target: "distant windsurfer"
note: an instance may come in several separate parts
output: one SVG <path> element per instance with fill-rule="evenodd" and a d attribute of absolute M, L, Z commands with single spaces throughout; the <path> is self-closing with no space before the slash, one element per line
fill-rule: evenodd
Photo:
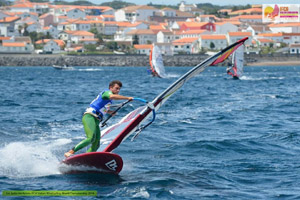
<path fill-rule="evenodd" d="M 227 74 L 232 76 L 234 80 L 235 79 L 239 79 L 238 75 L 236 73 L 236 68 L 234 68 L 234 65 L 230 65 L 230 64 L 229 62 L 227 69 L 226 70 Z M 234 72 L 233 74 L 231 71 L 232 69 Z"/>
<path fill-rule="evenodd" d="M 112 100 L 133 100 L 133 97 L 130 97 L 119 95 L 120 90 L 122 86 L 122 82 L 115 80 L 109 83 L 109 90 L 105 90 L 100 93 L 90 104 L 90 105 L 86 110 L 82 118 L 82 121 L 86 135 L 86 139 L 83 140 L 74 147 L 69 151 L 64 154 L 65 157 L 68 157 L 72 155 L 76 152 L 85 147 L 91 144 L 91 147 L 86 152 L 96 152 L 100 145 L 100 136 L 101 136 L 100 132 L 99 123 L 102 121 L 103 117 L 106 113 L 110 114 L 113 112 L 109 110 L 109 106 L 113 103 Z"/>

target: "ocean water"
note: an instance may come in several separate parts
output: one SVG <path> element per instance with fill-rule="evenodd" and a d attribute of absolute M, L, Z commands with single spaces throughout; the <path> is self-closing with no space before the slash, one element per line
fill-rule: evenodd
<path fill-rule="evenodd" d="M 166 67 L 168 77 L 164 79 L 154 78 L 147 74 L 145 67 L 76 67 L 71 70 L 61 71 L 48 67 L 0 67 L 0 190 L 54 190 L 97 190 L 97 197 L 8 197 L 0 196 L 0 199 L 210 199 L 300 199 L 300 138 L 299 134 L 300 120 L 300 67 L 270 67 L 245 67 L 244 76 L 239 80 L 234 80 L 227 75 L 224 67 L 211 67 L 190 80 L 166 102 L 162 108 L 157 112 L 156 121 L 141 133 L 135 141 L 126 140 L 114 152 L 123 157 L 124 167 L 119 176 L 105 175 L 69 175 L 61 174 L 58 167 L 64 153 L 85 137 L 81 120 L 82 112 L 101 90 L 107 88 L 110 80 L 119 79 L 124 83 L 120 94 L 146 99 L 150 101 L 191 68 L 187 67 Z M 126 114 L 127 110 L 123 109 L 110 122 L 116 121 Z"/>

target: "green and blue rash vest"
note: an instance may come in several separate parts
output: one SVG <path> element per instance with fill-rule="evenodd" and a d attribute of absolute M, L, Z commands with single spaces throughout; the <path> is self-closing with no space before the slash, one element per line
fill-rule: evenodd
<path fill-rule="evenodd" d="M 87 113 L 92 115 L 100 120 L 102 120 L 104 115 L 106 114 L 109 109 L 110 105 L 114 102 L 110 99 L 109 98 L 112 93 L 110 90 L 104 90 L 91 102 L 89 107 L 86 110 L 84 114 L 88 114 Z"/>

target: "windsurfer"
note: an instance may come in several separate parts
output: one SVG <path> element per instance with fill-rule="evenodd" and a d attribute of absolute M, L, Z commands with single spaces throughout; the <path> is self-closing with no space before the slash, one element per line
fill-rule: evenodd
<path fill-rule="evenodd" d="M 96 152 L 100 145 L 100 136 L 101 136 L 100 132 L 99 123 L 102 121 L 103 117 L 106 113 L 111 114 L 113 111 L 109 111 L 109 107 L 112 103 L 112 100 L 133 100 L 133 97 L 130 97 L 119 95 L 120 90 L 122 86 L 122 82 L 115 80 L 109 83 L 109 90 L 105 90 L 100 93 L 90 104 L 90 105 L 86 110 L 82 118 L 82 122 L 84 127 L 85 135 L 86 133 L 86 138 L 79 143 L 69 151 L 64 154 L 65 157 L 68 157 L 72 155 L 76 152 L 85 147 L 91 144 L 91 147 L 86 152 Z"/>
<path fill-rule="evenodd" d="M 228 75 L 231 75 L 234 79 L 238 79 L 240 78 L 236 75 L 238 74 L 233 74 L 231 71 L 232 68 L 233 70 L 233 65 L 232 65 L 229 63 L 227 68 L 226 71 Z"/>

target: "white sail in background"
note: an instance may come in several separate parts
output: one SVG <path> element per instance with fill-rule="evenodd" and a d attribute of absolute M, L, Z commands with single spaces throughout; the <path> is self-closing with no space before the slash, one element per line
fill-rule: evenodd
<path fill-rule="evenodd" d="M 165 69 L 162 56 L 161 51 L 159 47 L 155 45 L 154 44 L 150 53 L 150 57 L 149 62 L 150 60 L 150 65 L 152 73 L 152 75 L 157 76 L 161 78 L 166 78 Z"/>
<path fill-rule="evenodd" d="M 234 60 L 234 64 L 236 68 L 236 74 L 239 78 L 240 77 L 243 75 L 244 61 L 244 47 L 242 44 L 234 53 L 234 57 L 233 55 Z"/>

